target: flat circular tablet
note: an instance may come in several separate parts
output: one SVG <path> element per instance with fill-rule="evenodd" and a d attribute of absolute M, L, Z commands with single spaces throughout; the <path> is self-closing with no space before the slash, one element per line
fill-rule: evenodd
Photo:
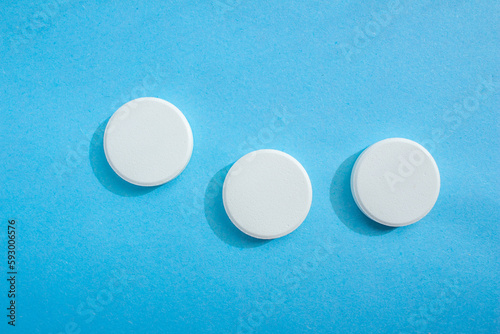
<path fill-rule="evenodd" d="M 284 236 L 295 230 L 305 219 L 309 211 L 312 200 L 312 190 L 311 183 L 306 171 L 298 161 L 291 156 L 281 151 L 266 149 L 252 152 L 239 159 L 230 169 L 223 184 L 223 201 L 225 209 L 231 221 L 243 232 L 253 237 L 263 239 L 272 239 Z"/>
<path fill-rule="evenodd" d="M 146 97 L 133 100 L 120 107 L 109 120 L 104 135 L 104 148 L 107 160 L 114 171 L 123 179 L 133 184 L 141 186 L 155 186 L 163 184 L 171 180 L 181 173 L 189 162 L 193 148 L 193 138 L 190 125 L 180 110 L 170 103 L 158 98 Z"/>
<path fill-rule="evenodd" d="M 440 188 L 440 176 L 438 168 L 431 154 L 419 144 L 411 140 L 400 138 L 390 138 L 376 143 L 367 148 L 358 158 L 353 168 L 351 179 L 351 188 L 354 199 L 359 208 L 371 219 L 385 225 L 395 227 L 408 225 L 416 222 L 426 216 L 434 205 L 438 197 Z"/>

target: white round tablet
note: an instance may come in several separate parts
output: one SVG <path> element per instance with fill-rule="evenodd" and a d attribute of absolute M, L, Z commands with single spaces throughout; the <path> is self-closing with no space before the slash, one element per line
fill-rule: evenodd
<path fill-rule="evenodd" d="M 107 124 L 104 136 L 104 149 L 107 160 L 114 171 L 123 179 L 133 184 L 141 186 L 155 186 L 163 184 L 173 179 L 182 172 L 190 160 L 193 148 L 193 137 L 190 125 L 180 110 L 170 103 L 158 98 L 146 97 L 133 100 L 125 104 L 116 111 Z"/>
<path fill-rule="evenodd" d="M 356 160 L 351 177 L 351 188 L 354 199 L 360 210 L 370 218 L 375 221 L 388 226 L 396 227 L 408 225 L 416 222 L 426 216 L 434 205 L 438 197 L 440 188 L 440 176 L 438 168 L 431 154 L 421 145 L 413 141 L 401 138 L 390 138 L 376 143 L 367 148 Z"/>
<path fill-rule="evenodd" d="M 310 180 L 307 173 L 301 164 L 291 156 L 281 151 L 266 149 L 252 152 L 239 159 L 230 169 L 223 184 L 223 203 L 226 211 L 233 224 L 243 232 L 253 237 L 263 239 L 273 239 L 289 234 L 301 225 L 308 213 L 312 202 L 312 189 Z"/>

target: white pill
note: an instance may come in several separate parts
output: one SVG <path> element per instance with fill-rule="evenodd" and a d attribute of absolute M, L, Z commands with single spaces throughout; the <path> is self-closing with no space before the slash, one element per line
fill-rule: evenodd
<path fill-rule="evenodd" d="M 351 179 L 351 188 L 354 199 L 361 211 L 373 220 L 385 225 L 395 227 L 404 226 L 417 222 L 429 213 L 438 198 L 440 187 L 440 176 L 438 168 L 431 154 L 421 145 L 413 141 L 401 138 L 390 138 L 376 143 L 367 148 L 358 158 L 353 168 Z"/>
<path fill-rule="evenodd" d="M 141 186 L 155 186 L 163 184 L 178 176 L 184 169 L 190 160 L 193 148 L 193 138 L 190 125 L 180 110 L 170 103 L 158 98 L 146 97 L 133 100 L 120 107 L 109 120 L 104 135 L 104 148 L 107 160 L 114 171 L 123 179 L 133 184 Z"/>
<path fill-rule="evenodd" d="M 301 164 L 291 156 L 281 151 L 266 149 L 252 152 L 239 159 L 230 169 L 223 184 L 223 203 L 226 211 L 233 224 L 243 232 L 253 237 L 263 239 L 273 239 L 289 234 L 301 225 L 308 213 L 312 202 L 312 189 L 310 180 L 307 173 Z"/>

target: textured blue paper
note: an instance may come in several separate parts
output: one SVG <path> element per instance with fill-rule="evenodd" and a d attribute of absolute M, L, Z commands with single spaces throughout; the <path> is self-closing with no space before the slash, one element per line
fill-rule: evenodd
<path fill-rule="evenodd" d="M 208 0 L 204 1 L 3 1 L 0 5 L 1 19 L 0 107 L 1 113 L 0 232 L 0 333 L 487 333 L 500 333 L 499 240 L 499 109 L 500 71 L 499 2 L 494 0 L 307 1 Z M 313 187 L 313 204 L 307 220 L 292 235 L 265 243 L 245 236 L 231 225 L 222 207 L 220 188 L 228 167 L 244 154 L 260 148 L 281 149 L 298 159 L 309 173 Z M 166 99 L 181 109 L 192 126 L 195 144 L 191 162 L 176 180 L 155 189 L 144 189 L 124 184 L 109 168 L 102 152 L 102 132 L 110 115 L 122 104 L 141 95 Z M 405 228 L 389 229 L 371 222 L 358 211 L 351 197 L 348 178 L 356 156 L 371 143 L 394 136 L 416 140 L 432 151 L 441 173 L 442 189 L 435 207 L 422 221 Z M 7 326 L 7 219 L 17 220 L 18 261 L 16 327 Z"/>

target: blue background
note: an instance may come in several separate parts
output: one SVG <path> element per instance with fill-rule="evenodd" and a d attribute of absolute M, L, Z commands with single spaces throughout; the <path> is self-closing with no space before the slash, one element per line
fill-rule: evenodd
<path fill-rule="evenodd" d="M 499 3 L 493 0 L 457 1 L 353 1 L 214 0 L 210 1 L 46 1 L 1 2 L 0 135 L 1 234 L 0 333 L 496 333 L 500 332 L 499 239 L 499 112 L 500 68 Z M 265 243 L 245 236 L 231 225 L 223 209 L 219 190 L 228 167 L 244 154 L 260 148 L 281 149 L 298 159 L 309 173 L 313 187 L 313 203 L 307 219 L 293 234 Z M 108 167 L 102 151 L 102 132 L 108 119 L 121 104 L 140 96 L 156 96 L 170 101 L 182 110 L 192 126 L 195 143 L 192 159 L 182 175 L 157 189 L 143 189 L 123 183 Z M 368 220 L 357 210 L 347 185 L 355 157 L 371 143 L 394 136 L 417 140 L 431 151 L 441 171 L 442 191 L 433 210 L 421 221 L 405 228 L 387 229 Z M 6 234 L 7 219 L 17 220 L 18 267 L 17 328 L 7 327 Z"/>

